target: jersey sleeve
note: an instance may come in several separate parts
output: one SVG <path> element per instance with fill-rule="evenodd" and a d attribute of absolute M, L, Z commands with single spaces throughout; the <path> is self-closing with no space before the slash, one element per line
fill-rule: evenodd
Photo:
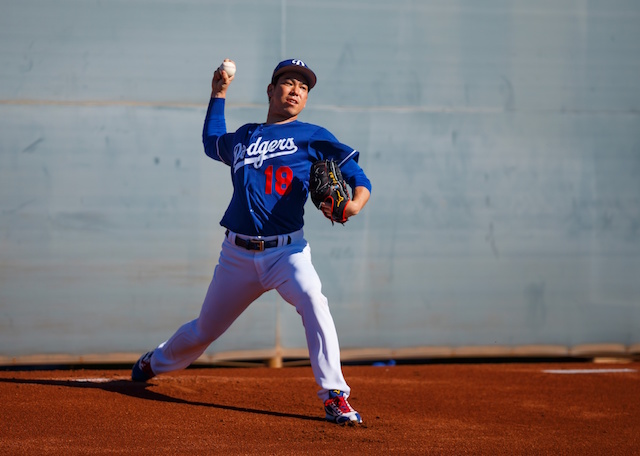
<path fill-rule="evenodd" d="M 233 134 L 226 133 L 226 123 L 224 114 L 225 98 L 210 98 L 203 129 L 203 142 L 205 154 L 215 160 L 220 161 L 230 166 L 233 158 Z"/>
<path fill-rule="evenodd" d="M 309 143 L 310 152 L 314 160 L 329 159 L 333 159 L 340 167 L 343 177 L 352 189 L 360 186 L 365 187 L 371 192 L 371 182 L 358 164 L 359 155 L 358 151 L 338 141 L 332 133 L 321 127 L 311 136 Z"/>

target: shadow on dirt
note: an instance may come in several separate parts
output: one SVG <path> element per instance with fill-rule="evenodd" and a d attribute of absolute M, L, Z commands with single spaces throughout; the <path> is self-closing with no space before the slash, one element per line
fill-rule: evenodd
<path fill-rule="evenodd" d="M 111 380 L 106 379 L 98 381 L 89 379 L 83 380 L 30 379 L 0 378 L 1 383 L 13 384 L 36 385 L 64 387 L 83 389 L 97 389 L 127 396 L 146 400 L 213 408 L 230 411 L 304 420 L 309 421 L 318 421 L 325 422 L 323 418 L 309 416 L 297 414 L 250 408 L 187 400 L 173 397 L 153 391 L 149 388 L 155 385 L 151 383 L 134 382 L 130 380 L 117 379 Z"/>

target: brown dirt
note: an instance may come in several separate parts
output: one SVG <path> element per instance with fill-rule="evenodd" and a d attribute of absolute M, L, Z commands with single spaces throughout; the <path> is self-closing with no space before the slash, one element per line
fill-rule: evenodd
<path fill-rule="evenodd" d="M 345 366 L 344 374 L 353 389 L 350 402 L 362 415 L 367 427 L 342 427 L 325 422 L 310 367 L 264 368 L 198 368 L 159 376 L 146 385 L 130 382 L 128 370 L 0 371 L 0 455 L 42 454 L 235 454 L 502 454 L 621 455 L 640 454 L 640 363 L 603 365 L 587 363 L 525 364 L 458 364 L 400 365 L 391 367 Z M 549 369 L 613 369 L 617 372 L 562 375 L 543 372 Z"/>

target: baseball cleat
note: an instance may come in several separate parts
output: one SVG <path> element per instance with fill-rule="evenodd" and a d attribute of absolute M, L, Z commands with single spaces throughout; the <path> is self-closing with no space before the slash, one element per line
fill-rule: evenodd
<path fill-rule="evenodd" d="M 133 367 L 131 377 L 133 381 L 140 382 L 145 382 L 154 377 L 155 375 L 152 370 L 150 363 L 153 350 L 145 354 L 137 361 Z"/>
<path fill-rule="evenodd" d="M 324 402 L 324 406 L 326 414 L 326 420 L 338 424 L 343 425 L 347 424 L 349 425 L 362 424 L 362 419 L 357 411 L 354 410 L 348 402 L 344 392 L 337 390 L 333 390 L 329 392 L 329 398 Z"/>

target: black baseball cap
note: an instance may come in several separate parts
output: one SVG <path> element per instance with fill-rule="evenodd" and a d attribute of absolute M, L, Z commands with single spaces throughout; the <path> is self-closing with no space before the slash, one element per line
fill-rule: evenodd
<path fill-rule="evenodd" d="M 315 74 L 302 60 L 296 59 L 290 59 L 282 61 L 278 64 L 274 70 L 272 77 L 271 83 L 274 84 L 276 83 L 278 76 L 288 71 L 294 71 L 300 73 L 305 76 L 307 80 L 309 89 L 310 90 L 315 86 L 317 79 Z"/>

